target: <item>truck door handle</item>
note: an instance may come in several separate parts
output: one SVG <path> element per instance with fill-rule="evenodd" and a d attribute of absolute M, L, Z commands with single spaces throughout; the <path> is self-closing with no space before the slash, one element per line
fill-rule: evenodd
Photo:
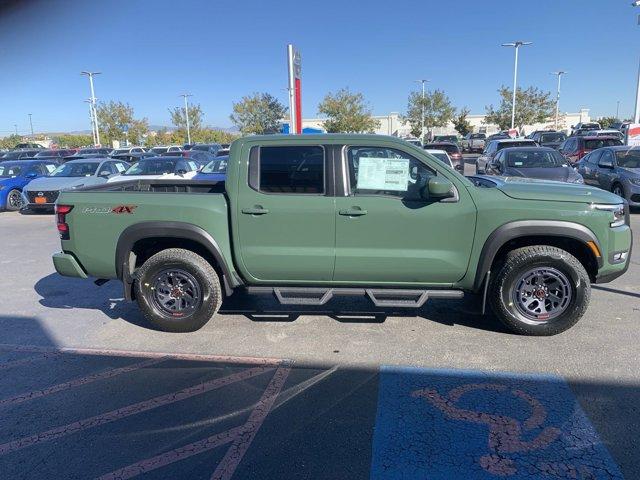
<path fill-rule="evenodd" d="M 261 215 L 268 214 L 269 210 L 265 208 L 264 208 L 260 205 L 256 205 L 252 208 L 246 208 L 241 210 L 243 214 L 256 215 Z"/>
<path fill-rule="evenodd" d="M 339 214 L 343 216 L 362 216 L 368 214 L 367 210 L 364 210 L 359 207 L 351 207 L 351 208 L 343 210 L 339 210 Z"/>

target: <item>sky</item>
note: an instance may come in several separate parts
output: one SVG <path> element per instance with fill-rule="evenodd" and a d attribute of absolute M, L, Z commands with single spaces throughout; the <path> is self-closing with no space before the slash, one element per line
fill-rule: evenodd
<path fill-rule="evenodd" d="M 29 134 L 28 113 L 32 113 L 35 132 L 89 130 L 88 80 L 80 75 L 81 70 L 101 71 L 95 82 L 97 99 L 125 101 L 134 108 L 136 117 L 146 117 L 151 125 L 170 125 L 168 109 L 181 104 L 183 91 L 193 94 L 191 101 L 202 105 L 205 125 L 229 128 L 232 103 L 253 92 L 269 92 L 287 105 L 286 43 L 294 43 L 302 53 L 302 106 L 304 118 L 316 117 L 318 105 L 326 93 L 345 87 L 363 93 L 376 116 L 405 111 L 409 92 L 419 88 L 416 79 L 429 78 L 428 89 L 443 89 L 457 108 L 467 106 L 473 114 L 483 114 L 486 105 L 498 103 L 497 89 L 502 85 L 512 86 L 514 51 L 499 44 L 519 40 L 535 42 L 520 50 L 519 87 L 535 86 L 555 93 L 556 80 L 549 72 L 565 69 L 560 110 L 570 112 L 589 107 L 591 116 L 614 115 L 619 100 L 621 118 L 633 115 L 640 48 L 639 8 L 630 7 L 630 0 L 536 0 L 434 1 L 328 0 L 309 2 L 282 0 L 111 0 L 0 0 L 0 137 L 14 132 Z"/>

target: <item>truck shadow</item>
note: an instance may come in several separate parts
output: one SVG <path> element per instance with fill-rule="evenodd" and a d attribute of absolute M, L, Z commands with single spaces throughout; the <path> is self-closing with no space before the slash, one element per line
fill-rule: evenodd
<path fill-rule="evenodd" d="M 340 323 L 362 323 L 381 324 L 389 317 L 417 317 L 449 326 L 458 325 L 492 332 L 509 333 L 492 314 L 480 315 L 478 298 L 469 295 L 461 301 L 429 300 L 421 309 L 385 308 L 374 307 L 366 298 L 334 298 L 325 305 L 317 306 L 281 305 L 272 295 L 250 295 L 242 291 L 238 291 L 224 300 L 218 315 L 225 316 L 241 315 L 254 322 L 294 322 L 301 316 L 326 316 Z M 99 287 L 86 280 L 63 277 L 57 274 L 51 274 L 41 279 L 35 284 L 34 288 L 41 298 L 38 303 L 45 307 L 59 309 L 76 309 L 99 310 L 111 319 L 121 319 L 142 328 L 154 329 L 144 318 L 136 303 L 124 301 L 120 282 L 113 281 Z"/>

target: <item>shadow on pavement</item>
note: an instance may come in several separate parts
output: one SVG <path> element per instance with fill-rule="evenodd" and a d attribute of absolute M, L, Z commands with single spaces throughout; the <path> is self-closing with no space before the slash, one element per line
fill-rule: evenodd
<path fill-rule="evenodd" d="M 609 382 L 568 382 L 556 376 L 378 366 L 360 368 L 321 364 L 293 364 L 286 360 L 122 351 L 57 349 L 42 331 L 42 346 L 0 344 L 0 414 L 4 422 L 0 434 L 0 468 L 3 478 L 135 478 L 144 474 L 144 478 L 294 479 L 497 478 L 590 479 L 639 478 L 638 439 L 640 435 L 640 387 Z M 22 318 L 33 329 L 39 329 L 36 319 Z M 1 328 L 15 319 L 0 316 Z"/>
<path fill-rule="evenodd" d="M 275 298 L 269 295 L 250 295 L 242 291 L 237 291 L 231 296 L 224 299 L 219 315 L 243 315 L 254 322 L 292 322 L 302 315 L 323 315 L 343 323 L 383 323 L 389 316 L 412 317 L 419 317 L 446 325 L 460 325 L 494 332 L 509 333 L 491 313 L 483 316 L 479 312 L 479 299 L 471 294 L 461 301 L 430 300 L 420 309 L 397 309 L 376 308 L 366 298 L 335 298 L 322 306 L 293 306 L 279 304 Z M 137 326 L 152 329 L 138 309 L 137 304 L 124 301 L 120 282 L 112 281 L 100 287 L 87 280 L 67 278 L 54 273 L 39 280 L 35 285 L 35 290 L 41 297 L 40 304 L 46 307 L 61 309 L 82 309 L 99 310 L 112 319 L 122 319 Z"/>
<path fill-rule="evenodd" d="M 593 285 L 592 288 L 598 290 L 617 294 L 622 295 L 629 296 L 637 298 L 640 298 L 640 293 L 636 293 L 618 289 L 616 289 L 608 287 L 604 287 L 600 285 Z"/>

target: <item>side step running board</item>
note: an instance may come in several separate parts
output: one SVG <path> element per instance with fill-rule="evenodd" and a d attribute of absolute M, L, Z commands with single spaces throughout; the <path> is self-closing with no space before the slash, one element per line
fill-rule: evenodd
<path fill-rule="evenodd" d="M 273 293 L 281 305 L 324 305 L 335 296 L 368 296 L 376 307 L 390 307 L 421 308 L 429 298 L 454 299 L 463 298 L 464 292 L 457 290 L 423 290 L 401 289 L 378 289 L 303 287 L 248 287 L 247 292 L 252 293 Z"/>

